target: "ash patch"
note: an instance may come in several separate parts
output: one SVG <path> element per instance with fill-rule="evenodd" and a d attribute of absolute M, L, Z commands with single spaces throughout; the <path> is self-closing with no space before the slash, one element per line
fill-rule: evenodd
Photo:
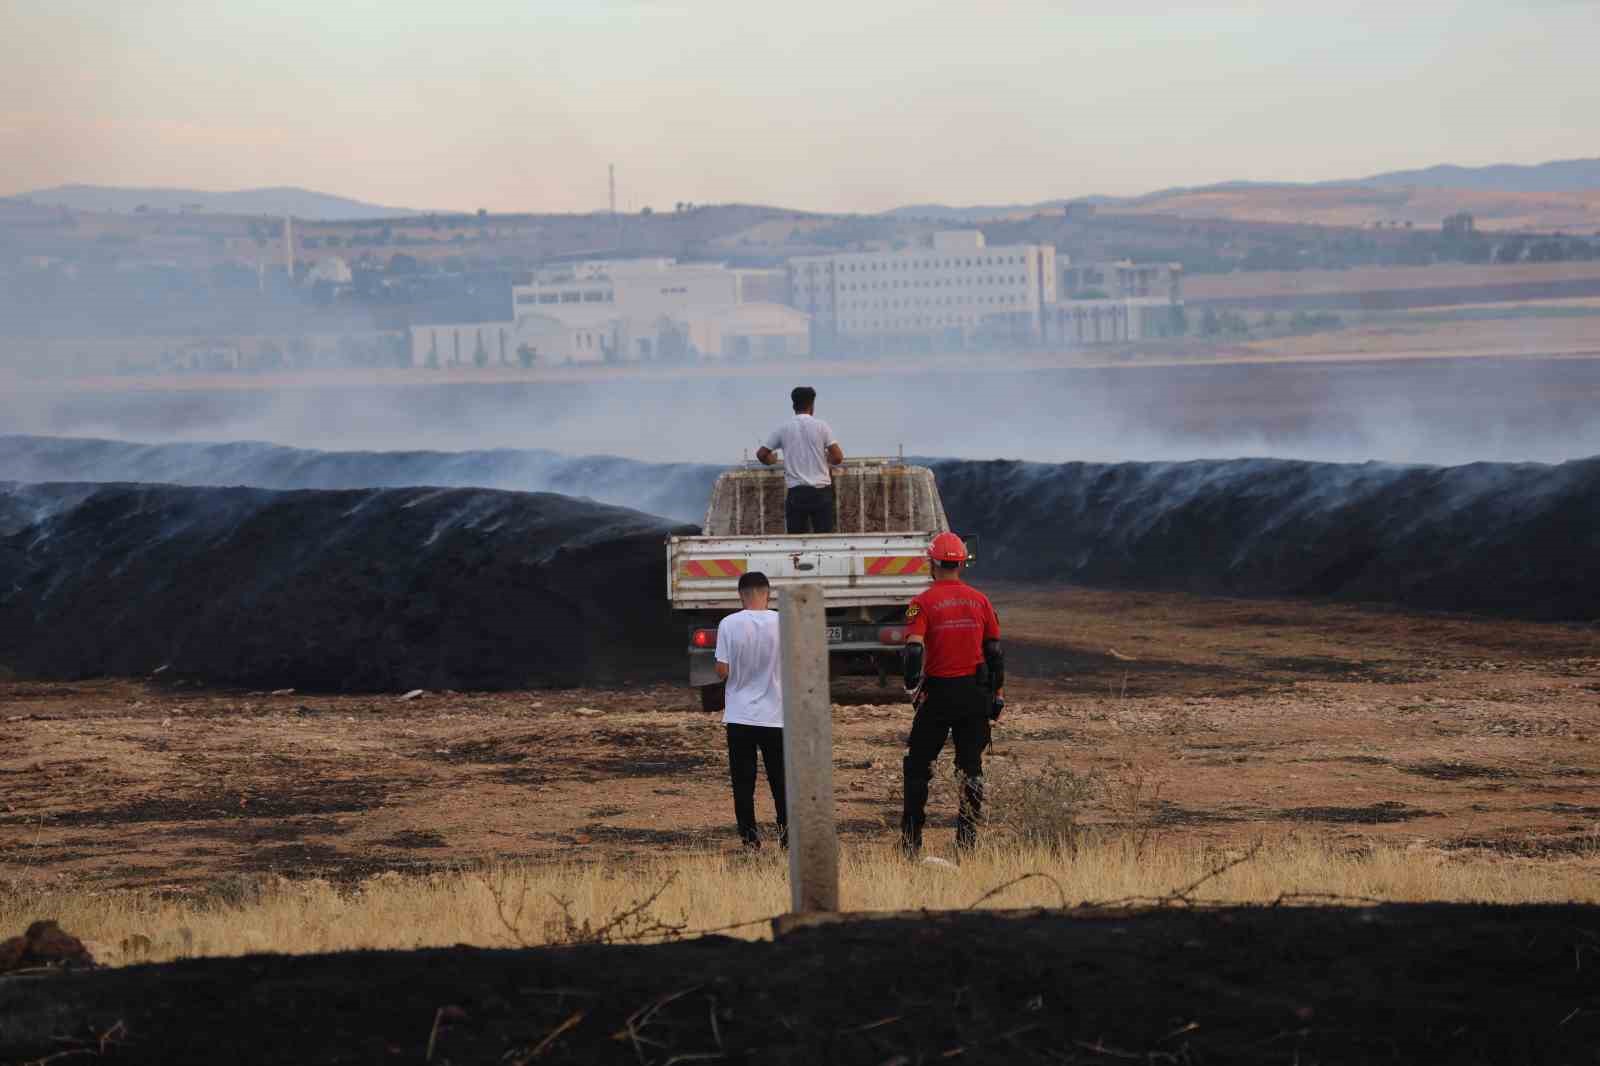
<path fill-rule="evenodd" d="M 95 827 L 180 822 L 209 822 L 238 819 L 289 818 L 310 815 L 357 813 L 382 805 L 394 781 L 333 780 L 304 782 L 295 790 L 276 793 L 214 791 L 188 796 L 154 795 L 116 805 L 63 812 L 45 817 L 48 824 L 59 827 Z M 0 825 L 18 825 L 37 820 L 37 816 L 12 815 L 0 818 Z"/>
<path fill-rule="evenodd" d="M 547 739 L 535 733 L 517 737 L 495 738 L 479 741 L 457 743 L 446 749 L 428 749 L 420 753 L 426 759 L 453 764 L 503 765 L 520 763 L 528 759 L 532 753 L 548 744 Z"/>
<path fill-rule="evenodd" d="M 1575 856 L 1590 857 L 1597 853 L 1596 839 L 1592 834 L 1585 833 L 1559 837 L 1511 838 L 1463 837 L 1445 842 L 1441 847 L 1450 851 L 1479 850 L 1509 857 L 1538 859 Z"/>
<path fill-rule="evenodd" d="M 1285 809 L 1276 812 L 1277 816 L 1292 821 L 1317 822 L 1372 825 L 1404 822 L 1416 819 L 1436 816 L 1436 812 L 1413 808 L 1396 801 L 1386 801 L 1363 807 L 1320 806 Z"/>
<path fill-rule="evenodd" d="M 675 730 L 644 731 L 619 728 L 598 728 L 590 736 L 590 742 L 605 754 L 578 763 L 583 769 L 596 773 L 629 777 L 671 776 L 700 769 L 711 764 L 712 758 L 701 745 L 690 742 Z"/>
<path fill-rule="evenodd" d="M 394 834 L 377 842 L 380 846 L 405 850 L 420 848 L 441 848 L 447 846 L 443 836 L 437 832 L 426 830 L 406 830 Z"/>
<path fill-rule="evenodd" d="M 1523 776 L 1512 770 L 1464 762 L 1440 761 L 1428 761 L 1399 767 L 1406 773 L 1442 781 L 1468 780 L 1473 779 L 1508 780 Z"/>

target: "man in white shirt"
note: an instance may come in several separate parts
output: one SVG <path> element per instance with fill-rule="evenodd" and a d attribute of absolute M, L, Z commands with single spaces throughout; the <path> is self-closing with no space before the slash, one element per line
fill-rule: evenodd
<path fill-rule="evenodd" d="M 774 803 L 779 842 L 787 844 L 787 829 L 783 742 L 783 717 L 779 660 L 779 614 L 769 609 L 770 583 L 763 573 L 754 570 L 741 576 L 737 586 L 744 609 L 723 619 L 718 626 L 715 671 L 726 681 L 725 724 L 738 833 L 746 848 L 759 849 L 762 844 L 753 809 L 758 751 L 765 768 Z"/>
<path fill-rule="evenodd" d="M 831 468 L 844 463 L 844 455 L 828 424 L 814 417 L 816 391 L 801 385 L 790 393 L 795 416 L 774 431 L 757 453 L 758 460 L 769 467 L 777 462 L 776 452 L 781 450 L 786 482 L 786 529 L 789 534 L 832 533 L 835 528 L 835 507 Z"/>

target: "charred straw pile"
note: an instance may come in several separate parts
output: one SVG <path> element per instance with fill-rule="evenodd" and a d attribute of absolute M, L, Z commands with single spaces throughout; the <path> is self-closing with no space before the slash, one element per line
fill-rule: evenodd
<path fill-rule="evenodd" d="M 464 489 L 407 489 L 285 492 L 144 485 L 34 485 L 0 490 L 0 634 L 0 664 L 28 676 L 140 675 L 167 666 L 166 675 L 259 687 L 370 689 L 570 685 L 675 676 L 682 670 L 682 627 L 676 624 L 664 596 L 663 540 L 681 527 L 648 515 L 559 496 Z"/>
<path fill-rule="evenodd" d="M 1552 620 L 1595 620 L 1600 612 L 1600 458 L 1558 464 L 1479 464 L 1439 467 L 1259 460 L 1053 465 L 1007 462 L 939 462 L 933 464 L 954 530 L 981 535 L 981 573 L 993 577 L 1257 596 L 1317 596 L 1447 609 L 1484 610 Z"/>

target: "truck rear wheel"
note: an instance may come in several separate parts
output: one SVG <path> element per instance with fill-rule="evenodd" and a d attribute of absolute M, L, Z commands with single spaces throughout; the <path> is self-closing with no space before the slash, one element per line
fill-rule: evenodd
<path fill-rule="evenodd" d="M 725 710 L 726 690 L 725 682 L 699 687 L 702 710 L 708 713 L 719 712 Z"/>

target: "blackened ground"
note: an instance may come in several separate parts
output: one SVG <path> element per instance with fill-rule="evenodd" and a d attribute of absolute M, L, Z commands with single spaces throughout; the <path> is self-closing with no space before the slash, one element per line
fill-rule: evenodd
<path fill-rule="evenodd" d="M 980 574 L 1001 578 L 1251 596 L 1315 596 L 1432 608 L 1493 611 L 1539 619 L 1586 620 L 1600 617 L 1600 493 L 1600 458 L 1557 464 L 1499 464 L 1435 467 L 1260 460 L 1048 465 L 1010 462 L 938 462 L 933 464 L 952 527 L 980 537 Z"/>
<path fill-rule="evenodd" d="M 682 626 L 675 624 L 663 594 L 664 539 L 675 527 L 653 516 L 549 494 L 427 489 L 297 492 L 142 485 L 33 485 L 12 488 L 8 507 L 33 519 L 0 540 L 0 663 L 21 675 L 63 678 L 147 674 L 166 665 L 166 676 L 269 688 L 363 689 L 550 686 L 672 676 L 681 671 Z"/>
<path fill-rule="evenodd" d="M 444 1063 L 557 1062 L 662 1065 L 668 1062 L 831 1063 L 941 1062 L 1500 1063 L 1592 1062 L 1600 1037 L 1599 908 L 1575 906 L 1505 908 L 1425 905 L 1345 908 L 1160 909 L 1001 916 L 967 913 L 912 920 L 867 921 L 798 931 L 773 944 L 708 938 L 652 947 L 583 947 L 514 951 L 466 949 L 205 960 L 51 978 L 0 979 L 0 1061 L 15 1062 L 75 1050 L 136 1063 L 356 1063 L 425 1061 Z"/>

